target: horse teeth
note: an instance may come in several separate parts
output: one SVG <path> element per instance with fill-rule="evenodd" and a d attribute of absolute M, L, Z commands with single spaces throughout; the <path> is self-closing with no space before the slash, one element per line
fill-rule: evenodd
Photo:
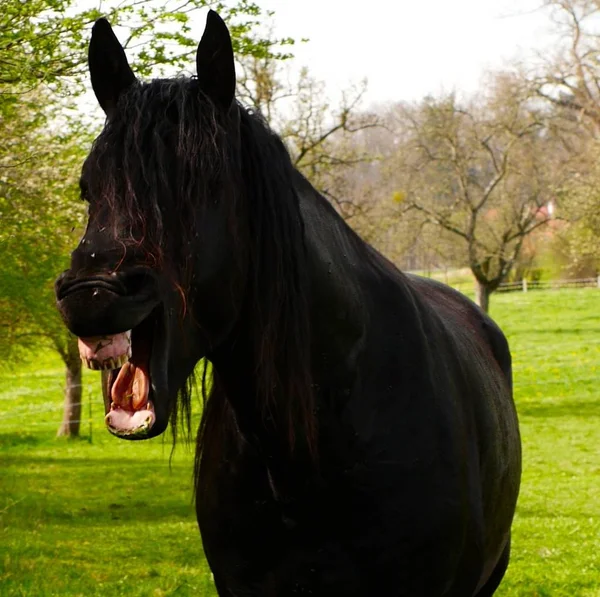
<path fill-rule="evenodd" d="M 105 360 L 101 364 L 97 359 L 81 357 L 82 362 L 86 365 L 88 369 L 95 370 L 105 370 L 105 371 L 117 369 L 122 366 L 129 361 L 130 355 L 125 354 L 118 357 L 112 357 Z"/>
<path fill-rule="evenodd" d="M 105 370 L 112 370 L 117 369 L 121 367 L 129 361 L 129 356 L 126 354 L 120 356 L 107 359 L 103 364 L 102 368 Z"/>
<path fill-rule="evenodd" d="M 91 359 L 83 357 L 81 360 L 85 364 L 88 369 L 95 370 L 99 370 L 100 368 L 99 364 L 93 359 Z"/>
<path fill-rule="evenodd" d="M 131 349 L 129 349 L 128 353 L 122 355 L 116 359 L 116 367 L 120 367 L 127 363 L 129 360 L 131 356 Z"/>

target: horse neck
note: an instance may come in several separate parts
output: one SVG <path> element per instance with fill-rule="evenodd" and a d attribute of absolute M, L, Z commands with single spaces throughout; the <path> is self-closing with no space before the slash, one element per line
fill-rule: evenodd
<path fill-rule="evenodd" d="M 297 174 L 292 182 L 296 190 L 304 235 L 304 249 L 306 256 L 301 260 L 306 270 L 306 290 L 308 300 L 311 333 L 309 339 L 310 360 L 318 410 L 320 397 L 331 388 L 344 392 L 351 387 L 355 368 L 353 361 L 356 357 L 365 326 L 363 304 L 357 270 L 365 246 L 330 206 L 312 187 L 307 181 Z M 231 433 L 236 433 L 236 427 L 264 458 L 272 483 L 284 494 L 298 494 L 297 482 L 304 483 L 311 474 L 312 461 L 304 443 L 303 429 L 298 430 L 298 443 L 290 453 L 286 430 L 271 427 L 260 399 L 255 370 L 256 329 L 252 324 L 254 304 L 249 299 L 242 313 L 235 333 L 229 342 L 211 355 L 217 381 L 232 408 Z M 289 397 L 285 392 L 278 395 L 278 400 L 287 401 Z M 284 413 L 287 405 L 275 405 L 274 410 L 282 406 Z"/>
<path fill-rule="evenodd" d="M 366 292 L 363 281 L 365 270 L 372 260 L 373 251 L 344 221 L 328 202 L 304 179 L 299 176 L 297 182 L 301 214 L 304 223 L 310 281 L 311 321 L 313 332 L 313 350 L 315 354 L 315 369 L 321 383 L 330 382 L 341 388 L 344 381 L 350 379 L 349 369 L 353 366 L 351 361 L 367 325 Z M 333 372 L 337 372 L 337 379 L 332 378 Z"/>

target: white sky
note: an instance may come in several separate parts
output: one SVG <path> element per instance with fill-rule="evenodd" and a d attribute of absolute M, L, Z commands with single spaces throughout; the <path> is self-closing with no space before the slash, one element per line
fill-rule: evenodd
<path fill-rule="evenodd" d="M 484 71 L 489 68 L 500 68 L 504 62 L 517 56 L 525 57 L 535 48 L 547 47 L 550 43 L 548 14 L 537 10 L 542 0 L 369 0 L 363 3 L 352 0 L 259 0 L 260 6 L 274 10 L 275 33 L 296 38 L 309 37 L 308 43 L 294 47 L 295 65 L 308 67 L 313 75 L 327 82 L 328 90 L 333 94 L 352 83 L 368 78 L 368 103 L 401 100 L 416 100 L 427 94 L 453 90 L 467 93 L 475 90 Z"/>
<path fill-rule="evenodd" d="M 526 58 L 535 49 L 545 48 L 551 45 L 548 13 L 537 10 L 543 0 L 369 0 L 363 3 L 352 0 L 256 0 L 262 8 L 276 11 L 272 20 L 275 35 L 309 39 L 308 43 L 295 45 L 292 50 L 296 57 L 288 64 L 292 74 L 306 65 L 313 76 L 327 83 L 327 96 L 337 98 L 342 90 L 367 78 L 368 90 L 363 107 L 382 102 L 419 99 L 427 94 L 453 90 L 468 94 L 476 90 L 486 69 L 498 68 L 516 57 Z M 198 39 L 204 27 L 205 14 L 198 14 Z"/>

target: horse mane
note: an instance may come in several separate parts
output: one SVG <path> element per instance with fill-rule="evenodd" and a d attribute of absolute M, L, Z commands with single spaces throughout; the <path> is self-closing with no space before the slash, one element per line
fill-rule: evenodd
<path fill-rule="evenodd" d="M 298 443 L 302 444 L 305 456 L 314 461 L 317 455 L 317 436 L 311 354 L 311 336 L 308 295 L 309 282 L 303 220 L 300 214 L 299 199 L 293 183 L 295 171 L 284 144 L 258 113 L 252 112 L 238 104 L 240 124 L 240 151 L 239 155 L 250 236 L 249 294 L 246 309 L 252 330 L 256 395 L 265 426 L 282 434 L 282 447 L 288 447 L 288 456 L 292 456 Z M 198 448 L 196 462 L 196 480 L 203 459 L 219 460 L 226 441 L 223 426 L 233 420 L 223 384 L 217 375 L 213 374 L 210 392 L 205 398 L 205 407 L 198 435 Z"/>
<path fill-rule="evenodd" d="M 256 403 L 267 426 L 275 426 L 292 453 L 300 438 L 311 454 L 316 452 L 316 430 L 312 377 L 306 251 L 298 198 L 292 182 L 294 169 L 285 146 L 260 116 L 236 103 L 227 116 L 199 91 L 197 79 L 181 78 L 133 84 L 120 98 L 116 116 L 107 122 L 85 163 L 82 192 L 96 198 L 94 210 L 124 246 L 131 246 L 149 262 L 166 274 L 180 293 L 184 310 L 194 255 L 190 251 L 202 211 L 218 190 L 220 201 L 227 201 L 229 224 L 236 253 L 248 252 L 250 263 L 246 288 L 246 309 L 253 345 Z M 202 387 L 205 404 L 198 439 L 198 453 L 202 452 L 216 408 L 226 408 L 227 397 L 218 376 L 204 373 Z M 175 438 L 179 418 L 190 428 L 191 377 L 180 390 L 170 417 Z M 249 235 L 240 235 L 239 217 L 247 217 Z M 239 124 L 240 136 L 230 134 L 233 123 Z"/>

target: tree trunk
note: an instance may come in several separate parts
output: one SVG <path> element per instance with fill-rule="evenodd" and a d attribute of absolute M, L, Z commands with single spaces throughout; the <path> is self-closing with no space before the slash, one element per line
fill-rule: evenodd
<path fill-rule="evenodd" d="M 65 360 L 66 370 L 66 377 L 65 398 L 63 416 L 63 420 L 57 432 L 57 436 L 79 437 L 82 406 L 82 366 L 78 351 L 77 339 L 71 337 L 68 342 L 67 357 Z"/>
<path fill-rule="evenodd" d="M 487 313 L 489 309 L 489 300 L 491 292 L 492 292 L 489 286 L 480 282 L 479 280 L 475 280 L 475 302 L 483 311 Z"/>

